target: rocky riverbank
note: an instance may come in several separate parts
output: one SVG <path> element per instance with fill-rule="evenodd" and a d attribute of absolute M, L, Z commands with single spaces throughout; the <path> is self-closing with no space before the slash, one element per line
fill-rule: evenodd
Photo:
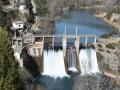
<path fill-rule="evenodd" d="M 119 73 L 120 72 L 119 68 L 120 70 L 120 56 L 119 58 L 120 52 L 119 53 L 120 47 L 120 39 L 119 37 L 115 38 L 111 36 L 107 35 L 105 36 L 104 34 L 103 38 L 99 38 L 98 41 L 97 46 L 98 60 L 100 61 L 104 61 L 101 63 L 105 63 L 103 65 L 105 66 L 99 66 L 101 67 L 105 67 L 105 68 L 100 70 L 105 70 L 103 69 L 107 68 L 108 71 L 108 67 L 110 71 L 114 73 L 117 73 L 115 72 Z M 118 22 L 113 22 L 107 19 L 106 16 L 108 14 L 103 13 L 105 14 L 94 15 L 98 18 L 102 18 L 104 21 L 113 26 L 118 30 L 118 35 L 120 32 L 120 23 Z"/>
<path fill-rule="evenodd" d="M 120 23 L 119 22 L 115 22 L 111 21 L 110 20 L 106 18 L 107 13 L 103 13 L 99 14 L 98 15 L 96 14 L 94 15 L 98 18 L 101 18 L 106 22 L 114 27 L 118 30 L 118 33 L 120 33 Z"/>
<path fill-rule="evenodd" d="M 119 57 L 120 53 L 120 39 L 119 38 L 115 38 L 109 37 L 111 38 L 99 38 L 97 44 L 97 48 L 96 46 L 98 60 L 100 71 L 104 72 L 108 72 L 113 74 L 117 76 L 119 76 L 120 74 L 120 55 Z"/>
<path fill-rule="evenodd" d="M 113 22 L 105 18 L 102 19 L 105 21 L 116 28 L 117 28 L 117 29 L 120 34 L 120 23 L 118 22 Z"/>
<path fill-rule="evenodd" d="M 99 74 L 95 76 L 80 76 L 80 75 L 75 78 L 75 80 L 73 90 L 119 90 L 120 88 L 120 86 L 117 85 L 115 80 L 106 76 L 102 75 L 99 75 Z"/>
<path fill-rule="evenodd" d="M 100 38 L 98 39 L 97 48 L 97 53 L 98 59 L 100 70 L 103 70 L 101 71 L 106 73 L 107 71 L 107 75 L 111 77 L 112 79 L 113 77 L 115 81 L 116 78 L 116 82 L 119 86 L 120 84 L 120 78 L 119 80 L 120 72 L 120 39 L 119 37 L 115 38 L 114 38 L 111 36 L 107 35 L 107 36 L 104 37 L 106 38 Z M 107 13 L 103 13 L 103 12 L 99 14 L 94 15 L 98 18 L 101 18 L 106 22 L 116 28 L 118 33 L 117 33 L 119 36 L 120 32 L 120 25 L 119 21 L 115 21 L 111 20 L 114 18 L 108 19 L 107 18 Z"/>

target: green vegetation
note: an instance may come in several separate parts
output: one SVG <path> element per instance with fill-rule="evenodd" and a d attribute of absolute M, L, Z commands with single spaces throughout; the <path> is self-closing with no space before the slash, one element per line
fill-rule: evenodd
<path fill-rule="evenodd" d="M 1 10 L 3 9 L 1 7 L 0 12 L 0 26 L 5 27 L 6 25 L 6 19 L 7 21 L 6 16 L 7 14 Z"/>
<path fill-rule="evenodd" d="M 9 40 L 10 42 L 9 37 L 9 36 L 6 30 L 1 28 L 0 26 L 0 40 L 1 38 L 0 43 L 0 90 L 23 90 L 21 81 L 19 71 L 19 67 L 17 61 L 16 59 L 15 61 L 14 53 L 12 49 Z"/>
<path fill-rule="evenodd" d="M 117 7 L 114 12 L 118 14 L 120 14 L 120 6 L 117 6 Z"/>
<path fill-rule="evenodd" d="M 116 45 L 116 43 L 110 43 L 105 46 L 110 49 L 115 49 Z"/>
<path fill-rule="evenodd" d="M 0 0 L 0 7 L 2 5 L 6 5 L 10 3 L 9 0 Z"/>
<path fill-rule="evenodd" d="M 98 49 L 99 51 L 104 52 L 104 50 L 102 49 Z"/>
<path fill-rule="evenodd" d="M 118 14 L 120 14 L 120 1 L 118 0 L 114 8 L 114 12 Z"/>
<path fill-rule="evenodd" d="M 27 8 L 32 9 L 33 7 L 31 3 L 31 0 L 25 0 L 26 6 Z"/>
<path fill-rule="evenodd" d="M 105 46 L 110 49 L 115 49 L 115 48 L 120 46 L 120 42 L 116 42 L 114 43 L 110 43 Z"/>
<path fill-rule="evenodd" d="M 26 6 L 29 10 L 29 16 L 25 17 L 27 18 L 27 22 L 31 23 L 35 23 L 34 22 L 33 9 L 32 11 L 33 7 L 31 3 L 31 0 L 25 0 Z"/>
<path fill-rule="evenodd" d="M 98 47 L 102 48 L 102 45 L 101 44 L 97 44 Z"/>
<path fill-rule="evenodd" d="M 3 29 L 3 27 L 8 27 L 11 23 L 10 24 L 11 21 L 17 19 L 15 18 L 19 18 L 19 16 L 18 11 L 10 11 L 6 12 L 1 9 L 3 8 L 0 8 L 0 25 Z"/>
<path fill-rule="evenodd" d="M 99 37 L 101 38 L 106 38 L 107 39 L 111 37 L 111 34 L 104 34 Z"/>
<path fill-rule="evenodd" d="M 35 0 L 35 1 L 37 4 L 37 11 L 40 17 L 41 16 L 45 16 L 47 12 L 47 9 L 46 4 L 47 4 L 46 0 Z"/>
<path fill-rule="evenodd" d="M 27 21 L 27 22 L 32 23 L 34 23 L 34 17 L 31 15 L 30 15 L 26 17 Z"/>

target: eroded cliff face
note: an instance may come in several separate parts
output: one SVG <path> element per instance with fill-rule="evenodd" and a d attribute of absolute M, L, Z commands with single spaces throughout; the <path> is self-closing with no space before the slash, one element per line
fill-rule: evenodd
<path fill-rule="evenodd" d="M 106 70 L 110 70 L 114 72 L 119 72 L 120 70 L 119 71 L 120 63 L 120 40 L 116 38 L 111 38 L 107 39 L 102 38 L 98 39 L 97 48 L 96 47 L 97 51 L 98 61 L 100 66 L 99 66 L 102 71 L 104 71 L 106 68 Z"/>
<path fill-rule="evenodd" d="M 73 90 L 119 90 L 120 88 L 120 86 L 115 83 L 117 82 L 113 79 L 109 77 L 103 75 L 89 76 L 82 76 L 78 75 L 80 76 L 75 77 Z"/>

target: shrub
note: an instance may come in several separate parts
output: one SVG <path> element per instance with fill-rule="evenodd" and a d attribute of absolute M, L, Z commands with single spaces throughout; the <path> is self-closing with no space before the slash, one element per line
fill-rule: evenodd
<path fill-rule="evenodd" d="M 109 34 L 104 34 L 99 37 L 101 38 L 106 38 L 107 39 L 111 37 L 111 35 Z"/>
<path fill-rule="evenodd" d="M 19 66 L 16 59 L 15 60 L 13 49 L 11 47 L 10 43 L 9 36 L 6 30 L 1 28 L 0 26 L 0 40 L 1 38 L 0 45 L 0 90 L 23 90 L 21 81 L 20 76 L 19 70 Z"/>
<path fill-rule="evenodd" d="M 116 44 L 114 43 L 110 43 L 105 46 L 110 49 L 115 49 Z"/>
<path fill-rule="evenodd" d="M 97 44 L 98 47 L 102 48 L 102 45 L 101 44 Z"/>

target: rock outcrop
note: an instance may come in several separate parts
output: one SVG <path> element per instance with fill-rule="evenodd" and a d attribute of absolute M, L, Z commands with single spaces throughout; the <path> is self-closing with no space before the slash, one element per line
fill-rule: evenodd
<path fill-rule="evenodd" d="M 97 43 L 98 48 L 97 46 L 98 61 L 100 66 L 99 66 L 102 71 L 107 70 L 105 69 L 113 71 L 114 72 L 118 72 L 119 71 L 120 63 L 120 55 L 119 57 L 120 53 L 120 46 L 119 48 L 120 44 L 120 40 L 115 38 L 104 39 L 102 38 L 103 39 L 98 39 L 98 45 Z"/>

